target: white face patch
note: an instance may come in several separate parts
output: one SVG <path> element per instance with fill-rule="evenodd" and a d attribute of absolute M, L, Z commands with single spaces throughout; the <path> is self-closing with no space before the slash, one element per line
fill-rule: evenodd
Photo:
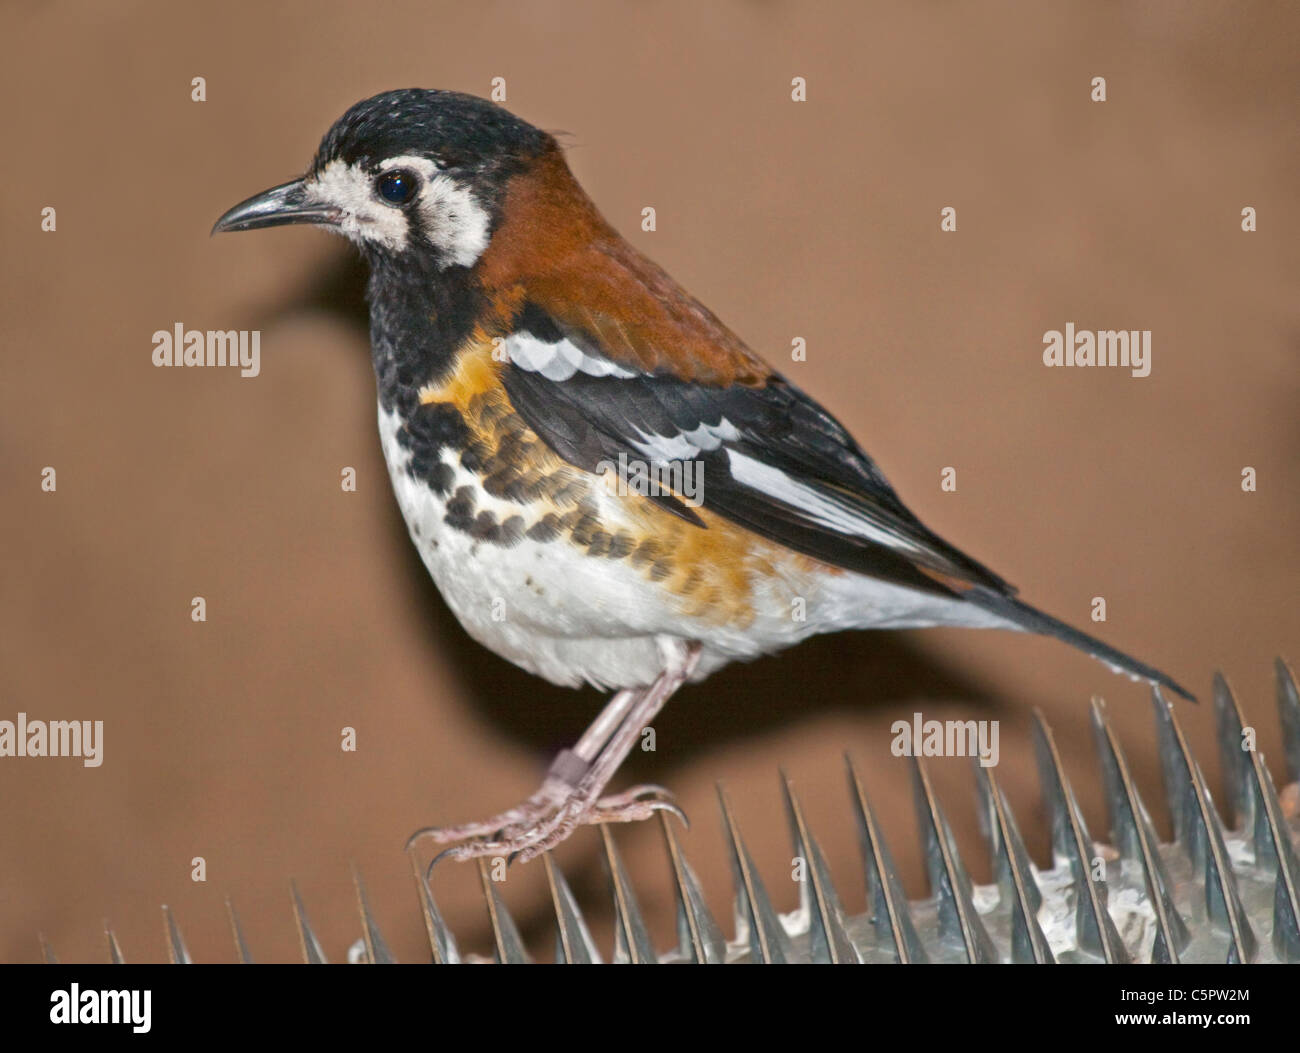
<path fill-rule="evenodd" d="M 457 182 L 426 157 L 400 156 L 384 160 L 375 172 L 335 159 L 306 185 L 310 200 L 339 209 L 343 216 L 337 229 L 356 244 L 376 245 L 396 254 L 410 247 L 411 225 L 407 214 L 410 209 L 418 209 L 421 231 L 444 265 L 473 266 L 489 243 L 489 217 L 468 189 Z M 376 192 L 376 181 L 383 173 L 398 169 L 410 170 L 420 177 L 420 193 L 413 204 L 400 207 L 384 202 Z"/>

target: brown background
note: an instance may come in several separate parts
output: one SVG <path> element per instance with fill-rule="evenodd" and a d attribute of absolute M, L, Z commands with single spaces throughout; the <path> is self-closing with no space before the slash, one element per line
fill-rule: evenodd
<path fill-rule="evenodd" d="M 531 680 L 470 642 L 446 611 L 405 538 L 380 459 L 357 268 L 345 244 L 306 229 L 208 239 L 212 220 L 235 200 L 300 173 L 328 125 L 357 98 L 410 84 L 487 93 L 492 76 L 507 78 L 510 108 L 542 127 L 569 130 L 573 168 L 613 223 L 847 423 L 929 525 L 1020 584 L 1028 599 L 1083 626 L 1094 594 L 1110 603 L 1101 634 L 1207 694 L 1213 669 L 1227 670 L 1275 759 L 1270 660 L 1300 641 L 1297 488 L 1297 96 L 1300 12 L 1283 4 L 397 4 L 45 5 L 9 3 L 3 14 L 3 322 L 0 717 L 104 719 L 106 762 L 0 759 L 0 961 L 34 961 L 42 930 L 65 961 L 102 958 L 101 919 L 110 917 L 131 960 L 162 958 L 161 902 L 173 905 L 196 958 L 230 959 L 221 898 L 233 895 L 259 959 L 294 957 L 287 883 L 295 875 L 332 959 L 357 937 L 347 864 L 360 865 L 390 943 L 405 961 L 426 953 L 400 844 L 415 826 L 478 817 L 520 799 L 600 702 Z M 1090 694 L 1107 697 L 1162 830 L 1147 692 L 1059 644 L 1005 634 L 935 631 L 826 638 L 685 690 L 657 723 L 659 751 L 620 776 L 667 782 L 696 822 L 686 844 L 719 917 L 728 917 L 728 878 L 712 786 L 724 779 L 780 909 L 793 906 L 776 768 L 791 772 L 852 910 L 861 910 L 861 881 L 839 757 L 854 752 L 916 895 L 921 893 L 906 768 L 888 755 L 888 722 L 924 704 L 926 716 L 979 715 L 1002 719 L 1002 777 L 1040 863 L 1046 848 L 1025 733 L 1034 704 L 1049 712 L 1095 835 L 1106 831 L 1085 715 Z M 1043 368 L 1041 334 L 1066 324 L 1154 330 L 1153 375 Z M 191 327 L 262 329 L 262 376 L 151 366 L 151 333 L 180 321 Z M 665 862 L 653 827 L 617 831 L 662 945 L 672 942 Z M 977 878 L 986 875 L 964 760 L 935 762 L 939 788 Z M 451 869 L 435 879 L 440 902 L 469 950 L 489 950 L 472 871 Z M 544 957 L 550 954 L 540 865 L 512 875 L 503 894 Z M 610 917 L 590 830 L 559 852 L 603 933 Z M 1179 707 L 1216 788 L 1209 708 Z M 958 234 L 939 233 L 942 206 L 958 208 Z M 1109 102 L 1089 102 L 1091 76 L 1108 78 Z M 339 752 L 342 726 L 358 728 L 360 752 Z M 787 361 L 792 336 L 808 339 L 808 362 Z M 1258 469 L 1259 493 L 1241 493 L 1241 466 Z M 1259 232 L 1239 231 L 1242 206 L 1258 208 Z M 808 103 L 789 101 L 792 76 L 808 78 Z M 359 493 L 340 492 L 342 466 L 358 469 Z M 958 468 L 958 493 L 939 492 L 944 465 Z M 207 597 L 208 623 L 190 622 L 192 596 Z M 658 208 L 658 232 L 639 231 L 644 205 Z M 207 884 L 189 880 L 192 856 L 207 858 Z M 43 466 L 58 468 L 58 492 L 40 492 Z M 44 205 L 57 207 L 57 233 L 39 231 Z M 207 102 L 189 101 L 195 75 L 207 77 Z"/>

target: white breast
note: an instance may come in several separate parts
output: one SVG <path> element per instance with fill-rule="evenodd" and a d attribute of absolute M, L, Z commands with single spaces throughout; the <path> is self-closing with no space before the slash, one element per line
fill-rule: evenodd
<path fill-rule="evenodd" d="M 464 486 L 472 490 L 476 509 L 492 512 L 500 522 L 517 515 L 530 525 L 542 519 L 548 508 L 505 501 L 487 494 L 452 451 L 444 451 L 444 460 L 456 474 L 446 497 L 406 472 L 411 453 L 397 441 L 400 418 L 380 408 L 379 432 L 395 495 L 417 550 L 453 613 L 476 640 L 510 661 L 553 682 L 574 686 L 586 681 L 606 688 L 650 683 L 662 669 L 654 638 L 673 613 L 641 574 L 623 562 L 588 557 L 566 541 L 541 542 L 526 538 L 510 546 L 479 540 L 445 522 L 448 497 Z"/>

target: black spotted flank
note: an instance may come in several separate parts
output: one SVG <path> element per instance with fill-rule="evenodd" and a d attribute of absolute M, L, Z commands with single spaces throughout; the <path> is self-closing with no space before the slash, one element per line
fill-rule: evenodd
<path fill-rule="evenodd" d="M 445 506 L 443 520 L 447 526 L 470 536 L 473 540 L 511 548 L 525 539 L 541 543 L 561 541 L 585 549 L 588 556 L 618 561 L 630 556 L 635 564 L 653 563 L 652 576 L 656 581 L 666 577 L 669 569 L 657 542 L 644 542 L 638 546 L 636 539 L 624 530 L 612 533 L 605 530 L 591 505 L 578 506 L 564 514 L 549 511 L 530 525 L 520 514 L 513 514 L 500 521 L 494 512 L 477 508 L 475 487 L 463 484 L 450 494 Z"/>
<path fill-rule="evenodd" d="M 406 471 L 411 478 L 424 483 L 438 496 L 447 495 L 454 477 L 454 469 L 443 460 L 443 451 L 447 449 L 457 452 L 463 451 L 469 442 L 469 432 L 461 415 L 454 405 L 447 403 L 418 405 L 397 433 L 398 443 L 411 453 Z"/>

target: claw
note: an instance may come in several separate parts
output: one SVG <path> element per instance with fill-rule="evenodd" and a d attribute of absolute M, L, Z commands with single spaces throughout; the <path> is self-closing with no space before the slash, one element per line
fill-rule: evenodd
<path fill-rule="evenodd" d="M 410 835 L 405 843 L 404 850 L 409 852 L 414 845 L 422 838 L 436 834 L 440 828 L 431 826 L 418 829 Z"/>
<path fill-rule="evenodd" d="M 446 858 L 453 858 L 459 861 L 465 857 L 457 855 L 466 846 L 462 845 L 453 845 L 435 855 L 426 868 L 424 876 L 426 881 L 430 880 L 434 868 Z"/>
<path fill-rule="evenodd" d="M 633 787 L 622 793 L 603 798 L 598 803 L 601 809 L 614 809 L 622 806 L 640 802 L 642 798 L 655 798 L 670 803 L 675 800 L 675 795 L 664 787 L 654 784 L 642 784 Z"/>
<path fill-rule="evenodd" d="M 686 831 L 690 831 L 691 826 L 689 818 L 682 808 L 672 803 L 665 802 L 653 810 L 667 812 L 675 816 L 681 823 Z"/>

